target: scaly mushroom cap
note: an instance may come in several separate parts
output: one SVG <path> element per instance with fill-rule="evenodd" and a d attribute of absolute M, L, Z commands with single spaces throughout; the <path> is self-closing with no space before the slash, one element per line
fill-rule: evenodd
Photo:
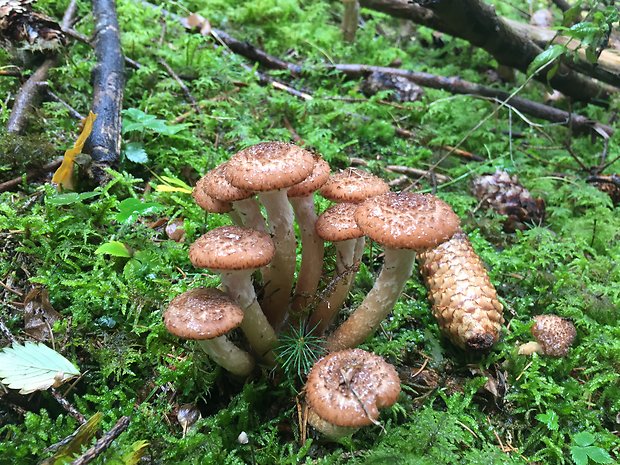
<path fill-rule="evenodd" d="M 287 190 L 287 195 L 289 198 L 294 197 L 302 197 L 310 195 L 313 193 L 326 183 L 329 178 L 330 172 L 330 166 L 324 159 L 317 155 L 315 155 L 315 162 L 312 173 L 299 183 L 294 185 Z"/>
<path fill-rule="evenodd" d="M 312 153 L 293 144 L 281 142 L 265 142 L 247 148 L 237 153 L 227 162 L 224 172 L 227 180 L 233 185 L 241 189 L 258 192 L 276 190 L 290 187 L 304 180 L 312 173 L 315 163 Z"/>
<path fill-rule="evenodd" d="M 449 205 L 433 195 L 410 193 L 389 193 L 368 199 L 357 208 L 354 216 L 358 225 L 365 235 L 385 246 L 396 249 L 403 249 L 424 250 L 434 247 L 450 238 L 458 229 L 460 221 Z"/>
<path fill-rule="evenodd" d="M 545 315 L 539 315 L 534 318 L 534 324 L 531 329 L 533 335 L 542 348 L 544 354 L 555 357 L 562 357 L 567 354 L 576 336 L 576 330 L 574 324 L 568 319 L 560 317 L 556 315 L 547 314 Z"/>
<path fill-rule="evenodd" d="M 325 241 L 337 242 L 361 237 L 365 235 L 358 226 L 354 218 L 354 213 L 359 204 L 349 203 L 338 203 L 329 208 L 319 216 L 315 225 L 315 229 L 318 236 Z"/>
<path fill-rule="evenodd" d="M 362 426 L 371 424 L 379 417 L 379 409 L 389 407 L 395 403 L 400 392 L 400 381 L 395 368 L 376 355 L 360 349 L 349 349 L 331 353 L 318 361 L 310 371 L 305 388 L 307 401 L 311 408 L 323 419 L 337 426 Z"/>
<path fill-rule="evenodd" d="M 324 197 L 335 202 L 341 202 L 360 203 L 368 198 L 383 194 L 389 191 L 389 185 L 382 179 L 366 171 L 355 168 L 348 168 L 337 173 L 331 175 L 329 179 L 320 190 L 320 194 Z"/>
<path fill-rule="evenodd" d="M 179 295 L 172 300 L 164 314 L 164 322 L 169 332 L 181 338 L 201 340 L 212 339 L 227 333 L 241 324 L 244 314 L 241 308 L 226 294 L 218 289 L 208 288 L 196 288 Z"/>
<path fill-rule="evenodd" d="M 192 192 L 192 196 L 197 204 L 199 206 L 204 210 L 211 213 L 227 213 L 232 211 L 232 205 L 230 202 L 218 200 L 207 194 L 204 189 L 205 177 L 203 177 L 197 183 Z"/>
<path fill-rule="evenodd" d="M 219 165 L 205 174 L 197 183 L 206 194 L 215 199 L 227 202 L 233 202 L 246 199 L 254 196 L 253 192 L 236 187 L 229 182 L 225 176 L 226 167 L 228 162 Z"/>
<path fill-rule="evenodd" d="M 251 229 L 232 226 L 227 226 L 214 229 L 206 233 L 190 246 L 189 256 L 190 260 L 195 267 L 216 270 L 238 270 L 259 268 L 265 266 L 272 260 L 275 250 L 273 242 L 267 233 Z"/>

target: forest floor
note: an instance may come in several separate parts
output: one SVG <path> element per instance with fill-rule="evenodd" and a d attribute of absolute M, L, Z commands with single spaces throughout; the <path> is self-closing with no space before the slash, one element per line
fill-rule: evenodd
<path fill-rule="evenodd" d="M 186 30 L 176 19 L 138 1 L 120 0 L 117 5 L 124 53 L 141 66 L 127 69 L 124 95 L 122 157 L 108 184 L 95 188 L 80 170 L 75 194 L 59 194 L 51 184 L 28 182 L 0 196 L 0 317 L 18 339 L 43 339 L 72 361 L 83 373 L 76 383 L 57 388 L 87 419 L 101 411 L 104 432 L 125 414 L 131 418 L 128 428 L 95 463 L 133 463 L 125 456 L 147 440 L 140 463 L 167 464 L 561 464 L 614 463 L 620 451 L 620 217 L 609 196 L 586 181 L 604 152 L 609 161 L 620 154 L 620 134 L 608 138 L 572 134 L 569 128 L 529 117 L 491 100 L 426 88 L 416 101 L 397 101 L 389 90 L 366 96 L 362 79 L 349 79 L 321 65 L 337 63 L 364 63 L 455 76 L 541 101 L 548 89 L 518 73 L 504 79 L 491 55 L 467 43 L 365 8 L 354 43 L 342 41 L 340 2 L 280 0 L 202 0 L 161 3 L 164 9 L 182 17 L 199 12 L 214 27 L 288 61 L 305 65 L 312 71 L 293 76 L 286 71 L 263 71 L 288 86 L 308 95 L 304 98 L 258 80 L 252 63 L 201 33 Z M 203 213 L 187 191 L 206 172 L 241 149 L 264 140 L 294 141 L 321 154 L 336 171 L 362 158 L 368 170 L 403 189 L 435 193 L 452 206 L 485 265 L 503 303 L 505 322 L 500 342 L 486 354 L 469 354 L 444 339 L 431 313 L 423 281 L 415 270 L 392 314 L 361 348 L 375 352 L 397 367 L 403 385 L 399 401 L 381 414 L 380 423 L 332 443 L 310 431 L 301 435 L 297 402 L 303 383 L 293 366 L 260 371 L 242 383 L 209 361 L 196 344 L 167 334 L 161 316 L 171 298 L 193 287 L 219 285 L 215 275 L 190 265 L 187 247 L 205 231 L 229 222 L 224 216 Z M 10 390 L 0 396 L 0 464 L 34 464 L 53 454 L 49 448 L 71 434 L 80 424 L 63 410 L 47 391 L 22 396 Z M 74 144 L 80 124 L 60 102 L 45 101 L 33 111 L 24 137 L 17 143 L 3 132 L 5 152 L 0 160 L 0 183 L 35 165 L 46 163 Z M 528 190 L 547 204 L 545 220 L 513 233 L 503 231 L 505 216 L 481 207 L 471 192 L 472 179 L 501 169 L 515 175 Z M 91 108 L 94 53 L 88 44 L 70 41 L 47 79 L 53 92 L 85 116 Z M 531 340 L 532 317 L 549 313 L 572 319 L 578 332 L 574 346 L 565 358 L 518 355 L 518 346 Z M 376 244 L 367 248 L 344 314 L 361 302 L 380 270 L 381 250 Z M 560 100 L 555 104 L 611 126 L 620 108 L 617 94 L 606 107 Z M 526 22 L 532 2 L 496 2 L 500 14 Z M 79 1 L 75 29 L 89 36 L 93 29 L 90 2 Z M 42 0 L 36 6 L 58 19 L 69 2 Z M 179 218 L 186 235 L 180 243 L 168 238 L 163 227 Z M 14 96 L 20 85 L 18 78 L 0 76 L 0 95 Z M 202 418 L 183 429 L 178 412 L 189 404 Z M 391 165 L 432 171 L 436 176 L 402 175 L 385 168 Z M 32 311 L 52 319 L 52 339 L 47 328 L 32 325 Z M 12 99 L 1 99 L 0 126 L 6 127 Z M 456 145 L 481 160 L 470 160 L 444 149 Z M 100 245 L 120 243 L 126 252 L 101 253 Z M 162 65 L 165 61 L 184 82 L 187 93 Z M 16 62 L 8 52 L 0 51 L 0 64 Z M 290 336 L 282 343 L 294 349 L 301 341 Z M 324 210 L 329 202 L 317 196 L 318 210 Z M 237 440 L 243 431 L 249 436 L 247 445 Z M 606 172 L 619 172 L 617 163 Z M 328 273 L 334 258 L 326 259 Z"/>

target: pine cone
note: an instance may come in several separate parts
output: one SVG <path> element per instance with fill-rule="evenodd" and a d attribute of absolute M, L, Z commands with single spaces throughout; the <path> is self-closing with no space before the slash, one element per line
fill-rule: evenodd
<path fill-rule="evenodd" d="M 435 248 L 419 254 L 420 270 L 427 286 L 434 316 L 437 318 L 440 328 L 453 343 L 462 348 L 476 350 L 487 350 L 498 341 L 503 321 L 502 312 L 503 308 L 497 297 L 496 291 L 489 279 L 484 265 L 473 249 L 465 233 L 459 231 L 449 240 Z"/>
<path fill-rule="evenodd" d="M 592 176 L 587 179 L 587 182 L 591 184 L 600 190 L 608 194 L 611 198 L 614 206 L 620 205 L 620 175 L 616 174 L 611 175 L 604 175 Z"/>
<path fill-rule="evenodd" d="M 32 10 L 32 4 L 36 0 L 0 0 L 0 43 L 4 42 L 21 49 L 28 49 L 37 51 L 54 49 L 66 43 L 66 39 L 59 25 L 55 20 Z"/>
<path fill-rule="evenodd" d="M 511 176 L 506 172 L 497 170 L 493 175 L 481 176 L 473 181 L 473 194 L 480 200 L 482 205 L 492 208 L 501 214 L 508 216 L 504 224 L 504 231 L 513 232 L 517 229 L 523 230 L 528 228 L 527 223 L 539 224 L 543 222 L 545 215 L 545 204 L 542 198 L 533 198 L 529 191 L 519 183 L 516 176 Z"/>

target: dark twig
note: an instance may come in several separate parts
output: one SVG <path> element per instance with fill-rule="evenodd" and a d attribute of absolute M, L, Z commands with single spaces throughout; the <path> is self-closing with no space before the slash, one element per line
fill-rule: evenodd
<path fill-rule="evenodd" d="M 95 23 L 95 34 L 94 47 L 97 63 L 93 70 L 93 111 L 97 116 L 90 136 L 85 151 L 91 155 L 93 163 L 92 171 L 95 182 L 102 184 L 107 180 L 106 168 L 116 165 L 120 157 L 121 135 L 121 115 L 124 80 L 124 63 L 119 34 L 119 29 L 114 0 L 93 0 L 92 4 Z"/>
<path fill-rule="evenodd" d="M 70 115 L 76 119 L 83 120 L 84 116 L 81 114 L 68 103 L 50 89 L 46 82 L 45 84 L 46 90 L 46 94 L 49 99 L 56 102 L 60 104 L 67 109 Z"/>
<path fill-rule="evenodd" d="M 12 190 L 18 186 L 24 181 L 31 181 L 31 180 L 41 176 L 44 174 L 55 170 L 61 165 L 63 157 L 59 157 L 44 165 L 28 172 L 24 175 L 11 179 L 0 184 L 0 193 Z"/>
<path fill-rule="evenodd" d="M 87 450 L 79 457 L 75 460 L 71 462 L 71 465 L 85 465 L 93 461 L 109 448 L 113 441 L 122 433 L 126 430 L 130 422 L 130 417 L 124 416 L 118 420 L 116 424 L 99 439 L 92 447 Z"/>
<path fill-rule="evenodd" d="M 52 396 L 69 414 L 81 424 L 86 423 L 86 418 L 67 400 L 54 388 L 50 388 L 50 392 Z"/>
<path fill-rule="evenodd" d="M 200 114 L 200 108 L 196 100 L 187 86 L 183 81 L 167 62 L 163 59 L 159 59 L 159 63 L 164 67 L 167 72 L 177 83 L 183 92 L 186 98 L 190 103 L 196 113 Z"/>
<path fill-rule="evenodd" d="M 571 7 L 571 5 L 565 0 L 552 0 L 555 5 L 563 12 L 564 12 L 568 11 Z"/>

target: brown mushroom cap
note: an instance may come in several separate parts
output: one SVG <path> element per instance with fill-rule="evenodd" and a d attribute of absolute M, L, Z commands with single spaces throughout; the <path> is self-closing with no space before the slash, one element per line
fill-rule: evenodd
<path fill-rule="evenodd" d="M 331 353 L 315 363 L 308 376 L 306 387 L 306 399 L 311 408 L 322 418 L 337 426 L 360 426 L 372 424 L 378 417 L 380 408 L 388 407 L 395 403 L 400 392 L 400 381 L 395 368 L 378 356 L 360 349 L 349 349 Z"/>
<path fill-rule="evenodd" d="M 424 250 L 434 247 L 448 239 L 458 230 L 460 221 L 449 205 L 433 195 L 426 194 L 407 193 L 389 193 L 368 199 L 357 208 L 354 216 L 359 227 L 366 235 L 382 245 L 396 249 L 403 249 Z"/>
<path fill-rule="evenodd" d="M 330 166 L 324 159 L 317 155 L 315 155 L 315 162 L 313 170 L 311 174 L 299 183 L 294 185 L 287 190 L 287 194 L 289 198 L 294 197 L 301 197 L 310 195 L 326 183 L 329 178 L 330 172 Z"/>
<path fill-rule="evenodd" d="M 227 180 L 233 185 L 241 189 L 258 192 L 276 190 L 290 187 L 302 181 L 312 173 L 315 163 L 312 153 L 293 144 L 281 142 L 265 142 L 247 148 L 237 153 L 227 162 L 224 172 Z"/>
<path fill-rule="evenodd" d="M 544 354 L 556 357 L 562 357 L 567 354 L 576 336 L 576 330 L 574 324 L 568 319 L 555 315 L 548 314 L 546 315 L 539 315 L 534 318 L 534 324 L 530 330 L 542 348 Z"/>
<path fill-rule="evenodd" d="M 329 179 L 320 190 L 320 194 L 324 197 L 335 202 L 342 202 L 359 203 L 368 198 L 383 194 L 389 191 L 389 185 L 382 179 L 366 171 L 356 168 L 348 168 L 337 173 L 331 175 Z"/>
<path fill-rule="evenodd" d="M 214 270 L 238 270 L 259 268 L 268 264 L 273 258 L 275 251 L 273 242 L 267 233 L 251 229 L 234 226 L 225 226 L 211 230 L 202 236 L 190 246 L 189 257 L 193 265 L 200 268 L 206 268 Z"/>
<path fill-rule="evenodd" d="M 341 241 L 358 238 L 365 235 L 358 226 L 354 218 L 354 213 L 359 204 L 349 203 L 338 203 L 329 208 L 319 216 L 315 224 L 315 229 L 319 237 L 326 241 L 336 242 Z"/>
<path fill-rule="evenodd" d="M 208 172 L 201 178 L 197 184 L 206 194 L 215 199 L 226 202 L 232 202 L 249 198 L 253 196 L 253 192 L 236 187 L 229 182 L 225 176 L 225 170 L 228 163 L 223 163 Z"/>
<path fill-rule="evenodd" d="M 202 177 L 197 183 L 192 192 L 192 196 L 197 204 L 199 206 L 204 210 L 211 213 L 227 213 L 232 211 L 232 205 L 230 202 L 218 200 L 212 197 L 206 193 L 203 186 L 206 178 Z"/>
<path fill-rule="evenodd" d="M 241 308 L 226 294 L 218 289 L 208 288 L 196 288 L 179 295 L 172 300 L 164 314 L 164 322 L 169 332 L 184 339 L 192 339 L 203 340 L 215 338 L 227 333 L 241 324 L 244 314 Z"/>

